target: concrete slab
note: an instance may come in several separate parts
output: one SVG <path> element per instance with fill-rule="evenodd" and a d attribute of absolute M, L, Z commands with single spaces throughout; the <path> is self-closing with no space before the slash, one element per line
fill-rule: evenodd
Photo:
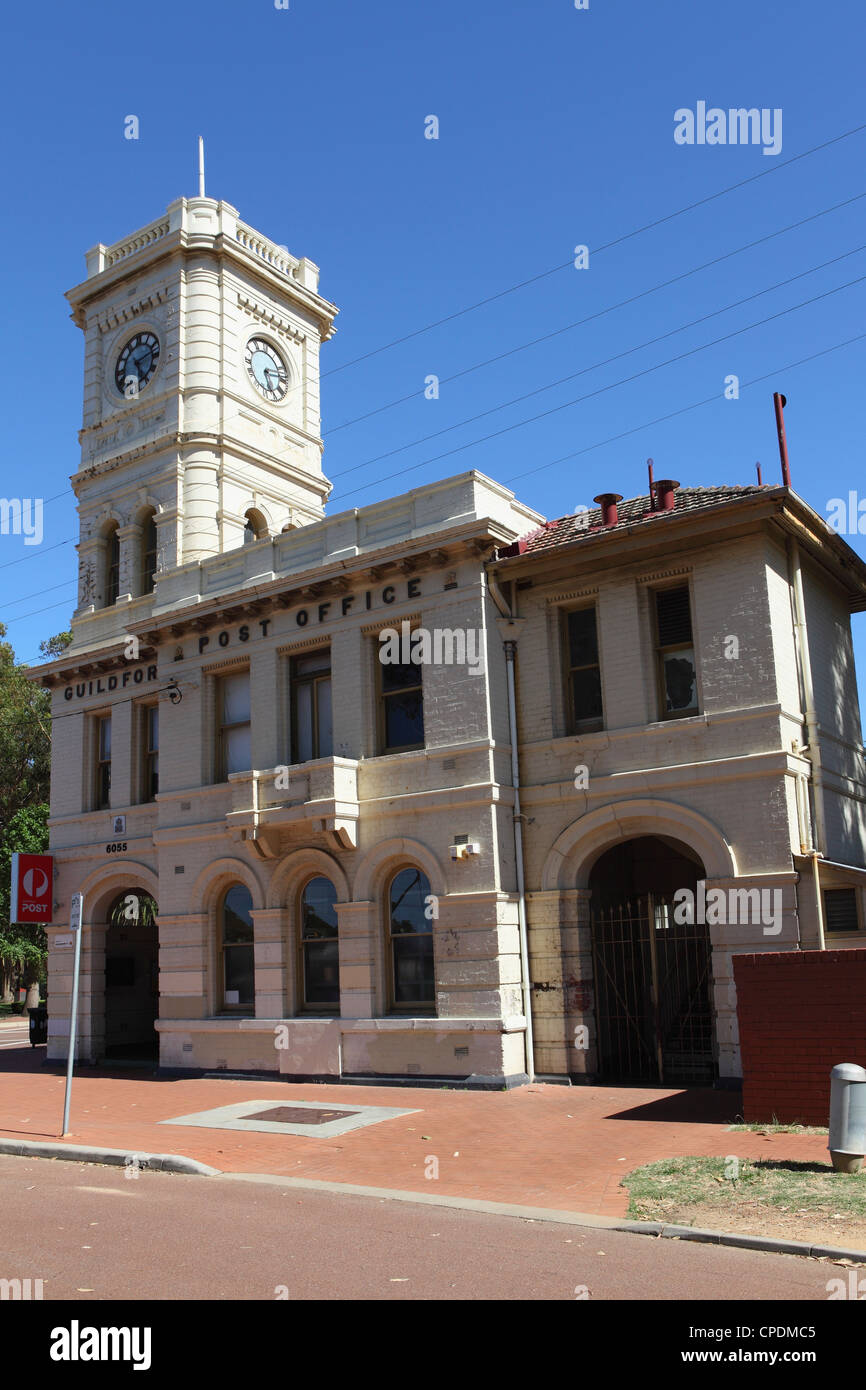
<path fill-rule="evenodd" d="M 211 1129 L 244 1131 L 312 1138 L 327 1139 L 392 1119 L 420 1113 L 416 1110 L 379 1106 L 351 1107 L 341 1104 L 336 1118 L 310 1123 L 263 1119 L 262 1112 L 276 1115 L 286 1107 L 275 1104 L 273 1096 L 260 1100 L 249 1100 L 187 1115 L 158 1121 L 159 1124 Z M 312 1119 L 315 1112 L 327 1113 L 338 1109 L 325 1103 L 299 1100 L 292 1098 L 290 1109 L 310 1111 Z"/>

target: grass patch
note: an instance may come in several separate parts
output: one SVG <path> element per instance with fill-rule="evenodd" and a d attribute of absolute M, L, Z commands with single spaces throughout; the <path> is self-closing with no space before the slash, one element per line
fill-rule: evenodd
<path fill-rule="evenodd" d="M 854 1175 L 836 1173 L 829 1164 L 808 1161 L 756 1160 L 692 1156 L 651 1163 L 625 1176 L 622 1181 L 629 1193 L 629 1216 L 635 1219 L 775 1236 L 786 1239 L 823 1243 L 866 1251 L 866 1172 Z"/>
<path fill-rule="evenodd" d="M 810 1126 L 796 1123 L 790 1124 L 783 1124 L 775 1121 L 768 1123 L 745 1123 L 733 1124 L 728 1127 L 729 1131 L 737 1131 L 754 1132 L 764 1134 L 780 1134 L 784 1133 L 797 1134 L 822 1135 L 828 1134 L 828 1127 Z"/>

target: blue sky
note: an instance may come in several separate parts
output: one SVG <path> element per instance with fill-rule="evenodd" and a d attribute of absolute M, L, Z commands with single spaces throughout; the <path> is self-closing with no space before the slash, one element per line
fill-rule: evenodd
<path fill-rule="evenodd" d="M 6 10 L 3 90 L 5 213 L 0 228 L 7 327 L 0 341 L 5 433 L 4 491 L 46 497 L 42 546 L 0 536 L 0 614 L 21 659 L 36 658 L 40 639 L 68 625 L 74 601 L 76 511 L 67 479 L 77 466 L 83 348 L 62 293 L 84 278 L 84 251 L 98 241 L 112 242 L 158 216 L 175 197 L 196 192 L 196 136 L 206 136 L 208 193 L 236 205 L 244 220 L 322 266 L 321 291 L 340 306 L 337 335 L 322 352 L 325 471 L 336 483 L 329 511 L 361 505 L 475 466 L 549 516 L 562 515 L 606 489 L 631 495 L 645 489 L 646 459 L 684 484 L 752 482 L 760 459 L 766 482 L 779 479 L 771 392 L 784 390 L 794 487 L 821 513 L 852 488 L 865 495 L 862 404 L 866 340 L 824 353 L 865 330 L 866 259 L 866 191 L 866 130 L 792 163 L 788 161 L 864 123 L 862 60 L 866 21 L 855 3 L 786 3 L 596 0 L 579 12 L 571 0 L 364 0 L 293 0 L 284 12 L 268 0 L 217 0 L 190 6 L 159 0 L 134 9 L 91 0 L 85 8 L 50 2 Z M 782 150 L 776 157 L 753 145 L 676 145 L 673 114 L 702 100 L 716 106 L 782 109 Z M 591 315 L 592 321 L 449 382 L 444 379 Z M 724 399 L 727 375 L 768 379 Z M 722 256 L 718 264 L 649 295 L 642 292 Z M 806 224 L 734 256 L 727 254 L 808 217 Z M 455 313 L 445 324 L 380 353 L 377 349 Z M 424 399 L 424 380 L 433 373 L 443 380 L 438 401 Z M 751 178 L 746 185 L 673 218 L 669 215 Z M 576 244 L 591 248 L 587 271 L 571 266 Z M 858 616 L 853 623 L 863 680 L 866 645 Z M 514 405 L 501 406 L 571 374 L 575 378 Z M 124 139 L 124 119 L 139 117 L 140 139 Z M 772 320 L 698 352 L 693 350 L 764 319 Z M 439 117 L 439 140 L 424 139 L 427 116 Z M 848 539 L 866 557 L 866 536 Z"/>

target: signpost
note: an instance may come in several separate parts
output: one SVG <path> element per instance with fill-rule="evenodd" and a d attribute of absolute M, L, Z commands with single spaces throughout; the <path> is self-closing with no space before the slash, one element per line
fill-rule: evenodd
<path fill-rule="evenodd" d="M 74 950 L 73 979 L 69 1034 L 65 1097 L 64 1102 L 62 1137 L 66 1135 L 68 1131 L 72 1079 L 77 1031 L 77 1017 L 80 965 L 83 905 L 83 894 L 77 893 L 71 896 L 69 925 L 75 941 Z"/>

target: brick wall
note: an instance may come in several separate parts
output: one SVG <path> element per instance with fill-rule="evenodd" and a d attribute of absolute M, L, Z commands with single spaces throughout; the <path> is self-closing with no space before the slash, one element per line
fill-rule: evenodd
<path fill-rule="evenodd" d="M 866 949 L 748 954 L 733 955 L 743 1073 L 743 1107 L 745 1121 L 827 1125 L 829 1111 L 830 1069 L 839 1062 L 852 1062 L 866 1066 Z"/>

